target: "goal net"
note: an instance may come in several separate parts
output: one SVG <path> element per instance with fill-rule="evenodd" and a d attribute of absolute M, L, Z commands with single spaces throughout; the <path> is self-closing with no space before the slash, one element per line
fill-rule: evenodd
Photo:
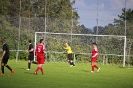
<path fill-rule="evenodd" d="M 75 61 L 84 61 L 85 59 L 89 61 L 91 53 L 92 47 L 91 43 L 96 42 L 98 44 L 99 56 L 100 59 L 97 60 L 99 60 L 103 62 L 103 63 L 106 62 L 116 61 L 116 62 L 121 61 L 122 65 L 123 63 L 123 68 L 125 65 L 125 61 L 126 43 L 126 36 L 108 35 L 101 35 L 83 34 L 78 34 L 64 33 L 60 33 L 42 32 L 35 32 L 35 47 L 37 43 L 38 44 L 40 39 L 44 39 L 45 43 L 46 51 L 46 55 L 47 61 L 66 61 L 66 57 L 64 53 L 64 47 L 65 42 L 71 43 L 70 44 L 73 52 L 74 60 Z M 105 58 L 108 58 L 108 61 L 107 60 L 105 61 Z"/>

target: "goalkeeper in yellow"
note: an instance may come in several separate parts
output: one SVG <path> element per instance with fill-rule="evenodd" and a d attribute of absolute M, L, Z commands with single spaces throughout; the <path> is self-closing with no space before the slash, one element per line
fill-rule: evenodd
<path fill-rule="evenodd" d="M 66 46 L 64 49 L 66 50 L 68 61 L 70 63 L 70 67 L 71 67 L 75 66 L 73 60 L 72 56 L 72 52 L 71 48 L 68 43 L 65 43 L 65 47 Z"/>

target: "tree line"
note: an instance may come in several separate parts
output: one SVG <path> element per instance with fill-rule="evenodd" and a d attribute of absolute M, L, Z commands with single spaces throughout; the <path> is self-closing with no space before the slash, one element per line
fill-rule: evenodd
<path fill-rule="evenodd" d="M 10 43 L 10 48 L 15 50 L 16 48 L 17 50 L 18 38 L 18 34 L 20 15 L 21 17 L 21 28 L 20 32 L 21 37 L 19 41 L 20 41 L 20 49 L 24 49 L 27 48 L 28 44 L 27 43 L 28 39 L 32 39 L 34 42 L 34 35 L 35 31 L 44 31 L 45 26 L 46 26 L 48 32 L 60 32 L 69 33 L 71 32 L 72 22 L 73 20 L 73 33 L 82 34 L 96 34 L 97 26 L 93 27 L 93 30 L 85 27 L 84 25 L 77 25 L 79 24 L 78 19 L 80 18 L 75 8 L 72 7 L 72 6 L 75 2 L 75 0 L 65 0 L 0 0 L 0 36 L 1 38 L 5 38 L 8 40 L 6 41 Z M 122 13 L 117 16 L 119 17 L 118 19 L 114 19 L 114 24 L 108 24 L 107 26 L 101 27 L 103 26 L 98 26 L 99 31 L 98 34 L 107 35 L 124 35 L 125 32 L 124 27 L 124 21 L 126 20 L 126 26 L 127 46 L 127 54 L 132 54 L 133 48 L 132 42 L 133 36 L 132 37 L 133 31 L 133 10 L 131 9 L 130 8 L 125 11 L 125 8 L 122 8 Z M 92 42 L 90 38 L 88 41 L 88 37 L 82 37 L 80 38 L 74 38 L 76 42 L 80 44 L 85 46 L 84 44 L 90 42 Z M 54 49 L 56 49 L 62 44 L 58 44 L 55 48 L 54 46 L 56 45 L 53 45 L 53 39 L 50 39 L 49 37 L 48 44 L 54 47 Z M 79 50 L 82 51 L 87 50 L 82 47 L 82 49 L 78 48 L 80 46 L 76 45 L 78 46 L 75 46 L 75 50 Z M 47 25 L 45 25 L 45 16 L 47 18 L 46 23 L 47 21 Z M 114 44 L 118 42 L 116 42 L 113 44 L 108 46 L 113 47 Z M 102 48 L 103 51 L 108 51 L 104 48 Z M 126 11 L 126 19 L 125 17 L 125 13 Z M 121 47 L 117 47 L 115 48 L 119 48 Z M 23 57 L 21 58 L 25 58 L 27 57 Z M 91 46 L 86 46 L 88 47 L 90 47 Z M 20 8 L 21 6 L 21 10 Z"/>

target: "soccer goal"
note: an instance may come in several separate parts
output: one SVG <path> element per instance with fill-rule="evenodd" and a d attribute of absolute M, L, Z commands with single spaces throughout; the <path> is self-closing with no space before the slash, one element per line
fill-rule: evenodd
<path fill-rule="evenodd" d="M 35 47 L 37 43 L 38 44 L 40 39 L 43 38 L 45 42 L 46 52 L 47 53 L 49 53 L 48 58 L 58 58 L 58 60 L 63 60 L 61 59 L 66 57 L 61 56 L 64 52 L 63 46 L 64 48 L 64 43 L 66 42 L 70 43 L 72 50 L 74 54 L 74 62 L 76 59 L 76 54 L 86 54 L 91 55 L 92 45 L 90 45 L 94 42 L 98 43 L 99 55 L 108 56 L 118 56 L 120 57 L 122 62 L 122 66 L 125 67 L 126 48 L 126 36 L 110 35 L 101 35 L 85 34 L 79 34 L 63 33 L 59 33 L 43 32 L 35 32 Z M 53 52 L 54 54 L 54 55 L 52 54 Z M 53 55 L 50 55 L 51 54 Z M 82 57 L 81 58 L 82 60 Z"/>

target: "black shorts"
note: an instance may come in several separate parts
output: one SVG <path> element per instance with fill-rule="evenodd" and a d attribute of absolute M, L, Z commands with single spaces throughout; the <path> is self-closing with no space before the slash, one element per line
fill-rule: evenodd
<path fill-rule="evenodd" d="M 29 60 L 34 60 L 34 54 L 29 54 L 28 59 Z"/>
<path fill-rule="evenodd" d="M 10 56 L 4 56 L 1 63 L 7 64 L 9 57 Z"/>
<path fill-rule="evenodd" d="M 68 54 L 68 60 L 73 60 L 72 56 L 72 52 L 71 54 Z"/>

